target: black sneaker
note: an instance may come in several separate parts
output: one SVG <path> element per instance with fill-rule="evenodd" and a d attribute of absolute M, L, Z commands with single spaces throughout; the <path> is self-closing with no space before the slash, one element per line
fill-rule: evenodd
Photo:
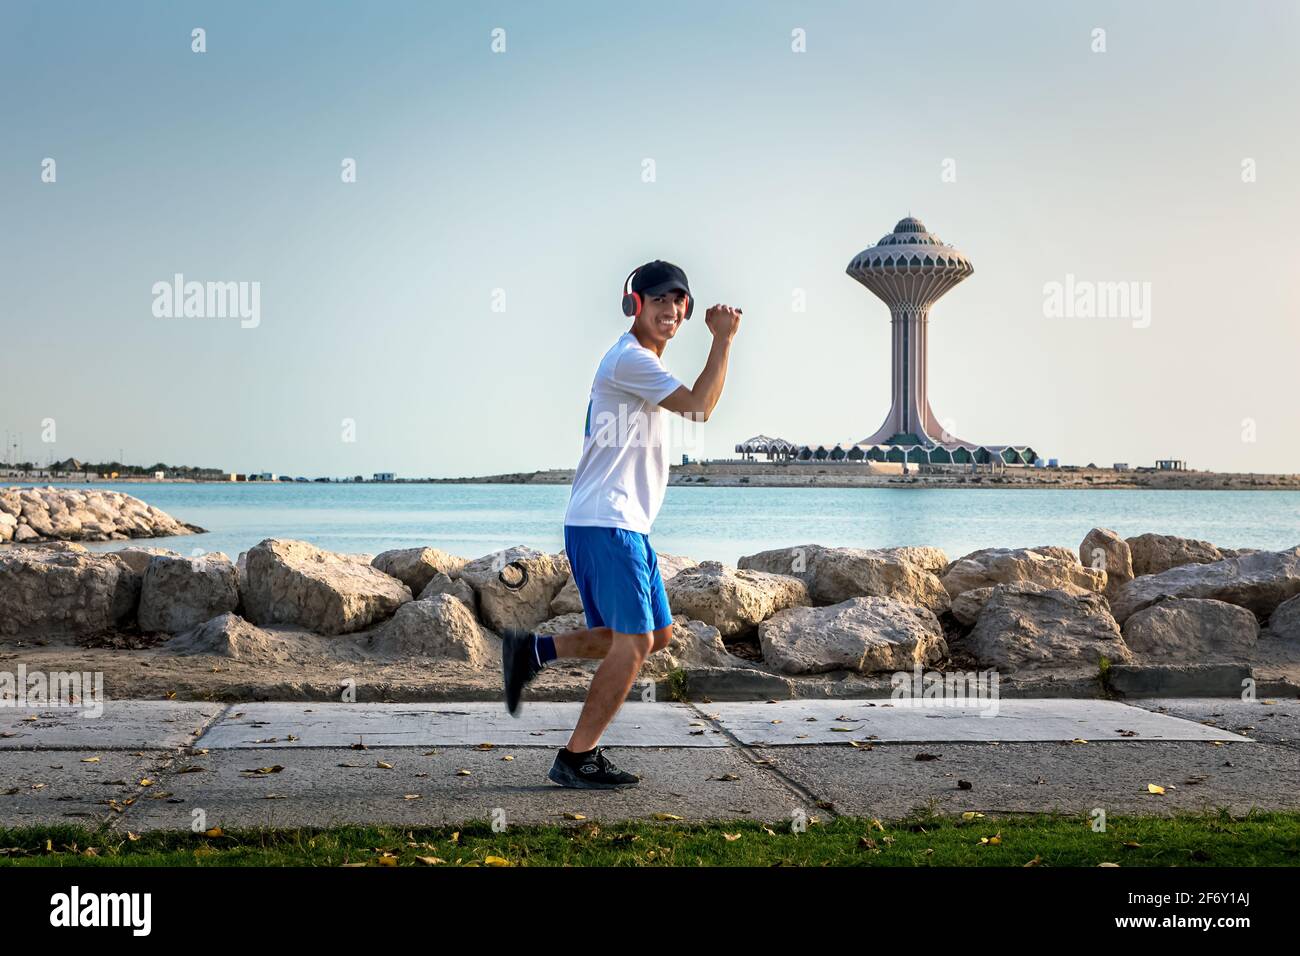
<path fill-rule="evenodd" d="M 520 701 L 522 690 L 542 669 L 538 666 L 534 652 L 534 642 L 532 633 L 515 629 L 506 629 L 502 635 L 502 654 L 503 680 L 505 701 L 508 712 L 516 718 L 520 716 Z"/>
<path fill-rule="evenodd" d="M 636 786 L 640 781 L 639 776 L 618 769 L 604 754 L 604 748 L 597 747 L 594 752 L 577 763 L 571 763 L 565 759 L 565 750 L 559 752 L 548 775 L 550 780 L 564 787 L 595 789 L 621 789 Z"/>

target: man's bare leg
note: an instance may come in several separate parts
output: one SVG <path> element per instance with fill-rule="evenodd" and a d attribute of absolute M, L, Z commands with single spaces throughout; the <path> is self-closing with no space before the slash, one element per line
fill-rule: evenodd
<path fill-rule="evenodd" d="M 605 657 L 610 648 L 612 632 L 607 626 L 591 629 L 581 629 L 555 635 L 553 639 L 558 658 L 600 659 Z"/>
<path fill-rule="evenodd" d="M 603 626 L 592 629 L 581 629 L 558 634 L 553 637 L 557 658 L 586 659 L 603 659 L 610 649 L 613 631 L 608 627 Z M 651 652 L 657 651 L 666 647 L 671 637 L 672 626 L 653 631 L 654 641 Z"/>
<path fill-rule="evenodd" d="M 608 651 L 594 676 L 577 725 L 569 741 L 568 750 L 572 753 L 585 753 L 594 747 L 625 700 L 643 663 L 654 645 L 654 633 L 630 634 L 612 632 Z"/>

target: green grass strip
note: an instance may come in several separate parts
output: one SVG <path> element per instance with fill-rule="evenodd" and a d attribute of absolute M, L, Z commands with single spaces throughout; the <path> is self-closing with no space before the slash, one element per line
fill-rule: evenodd
<path fill-rule="evenodd" d="M 133 836 L 120 831 L 59 825 L 0 830 L 0 866 L 50 866 L 500 866 L 1056 866 L 1294 866 L 1300 863 L 1300 812 L 1252 812 L 1239 817 L 1222 810 L 1216 813 L 1109 817 L 1105 832 L 1095 832 L 1091 817 L 1041 814 L 973 817 L 920 815 L 888 822 L 859 818 L 815 819 L 800 833 L 790 826 L 741 821 L 700 823 L 560 821 L 553 825 L 512 826 L 496 833 L 487 821 L 440 827 L 357 826 L 194 833 L 164 830 Z"/>

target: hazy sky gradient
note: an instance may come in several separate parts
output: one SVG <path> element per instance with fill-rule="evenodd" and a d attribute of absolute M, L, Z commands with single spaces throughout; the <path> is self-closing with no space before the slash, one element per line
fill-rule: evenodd
<path fill-rule="evenodd" d="M 805 441 L 855 441 L 875 431 L 889 407 L 888 310 L 844 273 L 847 263 L 910 212 L 972 259 L 976 271 L 931 312 L 930 403 L 958 436 L 978 441 L 1024 443 L 1067 462 L 1147 463 L 1160 456 L 1227 471 L 1300 471 L 1296 378 L 1298 332 L 1300 4 L 1278 3 L 656 3 L 653 7 L 594 3 L 8 3 L 0 6 L 1 427 L 23 434 L 26 458 L 115 458 L 297 474 L 465 475 L 575 465 L 594 366 L 629 323 L 618 309 L 619 284 L 636 263 L 661 256 L 685 268 L 701 305 L 664 354 L 670 371 L 692 384 L 709 349 L 703 307 L 721 300 L 745 309 L 722 400 L 694 450 L 722 457 L 755 432 Z M 151 286 L 180 272 L 188 279 L 261 282 L 261 325 L 242 330 L 237 319 L 155 319 Z M 1043 286 L 1070 273 L 1081 280 L 1151 282 L 1152 320 L 1044 318 Z M 342 158 L 358 160 L 358 183 L 340 182 Z M 191 28 L 206 28 L 208 53 L 191 53 Z M 39 181 L 44 157 L 57 160 L 58 183 Z M 791 29 L 807 30 L 807 53 L 791 53 Z M 44 418 L 58 424 L 53 449 L 39 442 Z M 507 53 L 490 52 L 494 27 L 506 29 Z M 1093 27 L 1106 29 L 1107 53 L 1091 52 Z M 1257 161 L 1258 182 L 1240 180 L 1245 157 Z M 657 182 L 641 182 L 644 157 L 656 160 Z M 956 160 L 957 182 L 940 181 L 944 159 Z M 356 420 L 356 442 L 342 441 L 342 419 Z M 792 311 L 793 290 L 806 290 L 807 312 Z M 506 312 L 491 310 L 496 288 L 506 290 Z"/>

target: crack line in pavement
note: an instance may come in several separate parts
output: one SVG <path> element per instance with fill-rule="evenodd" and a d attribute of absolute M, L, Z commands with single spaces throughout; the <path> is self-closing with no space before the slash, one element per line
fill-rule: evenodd
<path fill-rule="evenodd" d="M 228 703 L 223 706 L 221 710 L 206 723 L 200 725 L 200 733 L 194 737 L 191 743 L 186 746 L 192 749 L 199 749 L 198 745 L 210 730 L 218 723 L 232 710 L 235 705 L 234 703 Z"/>
<path fill-rule="evenodd" d="M 153 788 L 142 786 L 137 780 L 135 792 L 131 796 L 131 803 L 119 802 L 122 807 L 121 812 L 115 812 L 110 808 L 108 815 L 103 822 L 103 826 L 110 830 L 116 830 L 115 821 L 124 820 L 131 812 L 141 799 L 144 793 Z M 175 752 L 162 751 L 158 757 L 159 761 L 150 772 L 156 784 L 161 782 L 163 776 L 182 754 Z"/>
<path fill-rule="evenodd" d="M 155 752 L 159 754 L 158 761 L 151 772 L 157 783 L 162 781 L 164 774 L 171 770 L 178 759 L 184 756 L 202 756 L 193 752 L 201 748 L 197 746 L 208 731 L 231 711 L 235 703 L 225 703 L 218 712 L 199 727 L 199 734 L 188 743 L 183 743 L 168 749 L 160 748 Z M 114 822 L 125 819 L 140 801 L 144 793 L 152 788 L 141 786 L 137 780 L 135 792 L 131 794 L 132 802 L 127 804 L 119 800 L 122 810 L 117 813 L 110 808 L 101 826 L 111 830 L 115 830 Z M 148 752 L 150 748 L 141 748 L 142 752 Z"/>
<path fill-rule="evenodd" d="M 733 747 L 742 751 L 751 758 L 751 765 L 768 770 L 777 780 L 802 799 L 809 801 L 812 807 L 826 812 L 837 819 L 840 815 L 831 801 L 822 799 L 776 767 L 775 758 L 758 757 L 758 752 L 735 735 L 717 719 L 705 712 L 694 701 L 682 701 L 701 717 L 715 726 L 720 733 L 732 743 Z"/>

